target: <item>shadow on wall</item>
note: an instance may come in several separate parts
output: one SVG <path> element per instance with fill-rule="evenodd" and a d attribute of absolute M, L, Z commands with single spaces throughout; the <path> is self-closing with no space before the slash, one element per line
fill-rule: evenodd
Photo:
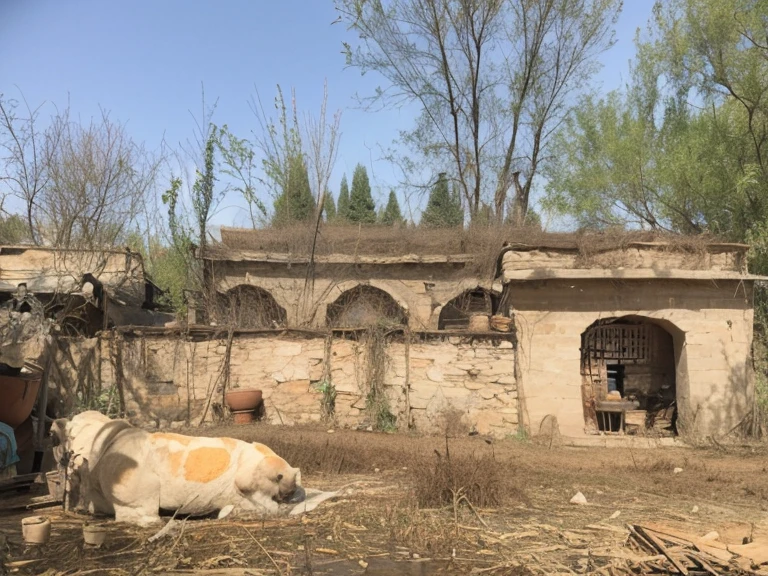
<path fill-rule="evenodd" d="M 745 437 L 755 433 L 757 425 L 757 416 L 754 401 L 754 372 L 748 363 L 740 363 L 730 369 L 725 383 L 721 386 L 710 384 L 705 400 L 692 407 L 690 427 L 685 434 L 695 443 L 712 438 L 723 439 L 729 436 Z"/>

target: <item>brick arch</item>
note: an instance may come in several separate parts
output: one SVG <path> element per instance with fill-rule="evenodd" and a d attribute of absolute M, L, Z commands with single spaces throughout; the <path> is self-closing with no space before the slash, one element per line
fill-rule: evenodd
<path fill-rule="evenodd" d="M 217 292 L 217 319 L 221 322 L 241 328 L 274 328 L 287 325 L 287 313 L 285 309 L 268 289 L 249 283 L 241 283 L 230 287 L 225 291 Z"/>
<path fill-rule="evenodd" d="M 395 289 L 385 282 L 373 280 L 365 282 L 351 281 L 342 282 L 333 286 L 321 303 L 321 307 L 325 312 L 325 325 L 334 325 L 337 321 L 339 312 L 333 309 L 346 297 L 352 297 L 355 292 L 367 293 L 374 298 L 380 297 L 381 303 L 386 309 L 382 311 L 393 321 L 407 325 L 409 317 L 410 308 L 405 298 Z"/>
<path fill-rule="evenodd" d="M 441 320 L 444 316 L 447 307 L 463 295 L 469 292 L 482 290 L 491 294 L 495 298 L 500 300 L 502 295 L 502 291 L 496 289 L 491 285 L 487 283 L 478 283 L 476 279 L 466 279 L 458 283 L 458 289 L 451 292 L 446 296 L 441 299 L 444 301 L 433 309 L 431 319 L 431 324 L 436 328 L 441 329 Z"/>

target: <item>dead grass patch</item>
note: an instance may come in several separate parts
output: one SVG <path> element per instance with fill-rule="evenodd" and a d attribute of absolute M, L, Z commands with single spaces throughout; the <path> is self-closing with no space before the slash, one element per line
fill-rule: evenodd
<path fill-rule="evenodd" d="M 423 460 L 413 463 L 413 477 L 416 499 L 419 505 L 427 507 L 435 507 L 447 505 L 458 505 L 463 496 L 470 504 L 484 508 L 500 506 L 505 499 L 507 479 L 500 464 L 491 450 L 479 455 L 472 453 L 452 452 L 447 439 L 444 452 L 434 450 L 432 463 L 425 465 Z"/>

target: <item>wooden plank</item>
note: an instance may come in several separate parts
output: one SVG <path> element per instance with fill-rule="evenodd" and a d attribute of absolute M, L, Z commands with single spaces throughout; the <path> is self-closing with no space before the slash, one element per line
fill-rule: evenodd
<path fill-rule="evenodd" d="M 667 558 L 678 571 L 685 576 L 688 576 L 688 569 L 677 559 L 676 559 L 659 538 L 651 531 L 640 526 L 636 526 L 637 531 L 648 539 L 660 553 L 664 554 Z"/>
<path fill-rule="evenodd" d="M 738 555 L 750 559 L 757 566 L 768 563 L 768 542 L 758 540 L 745 545 L 737 545 L 729 546 L 728 550 Z"/>
<path fill-rule="evenodd" d="M 0 480 L 0 491 L 10 490 L 29 485 L 35 482 L 41 475 L 38 473 L 30 473 L 32 474 L 17 475 L 10 479 Z"/>

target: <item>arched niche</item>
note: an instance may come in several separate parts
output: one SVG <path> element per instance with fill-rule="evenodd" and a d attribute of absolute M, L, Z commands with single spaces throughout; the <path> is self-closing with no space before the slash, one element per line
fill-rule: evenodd
<path fill-rule="evenodd" d="M 332 328 L 357 328 L 375 325 L 407 325 L 408 317 L 407 313 L 389 293 L 379 288 L 369 285 L 360 284 L 346 290 L 340 294 L 336 300 L 328 305 L 326 311 L 326 325 Z"/>
<path fill-rule="evenodd" d="M 285 309 L 279 305 L 270 292 L 257 286 L 242 284 L 218 295 L 218 322 L 224 324 L 243 329 L 254 329 L 277 328 L 285 325 L 287 317 Z"/>
<path fill-rule="evenodd" d="M 438 321 L 438 330 L 464 330 L 468 328 L 470 315 L 481 314 L 492 315 L 498 308 L 500 295 L 493 291 L 478 286 L 474 288 L 466 290 L 449 301 L 442 307 Z"/>

